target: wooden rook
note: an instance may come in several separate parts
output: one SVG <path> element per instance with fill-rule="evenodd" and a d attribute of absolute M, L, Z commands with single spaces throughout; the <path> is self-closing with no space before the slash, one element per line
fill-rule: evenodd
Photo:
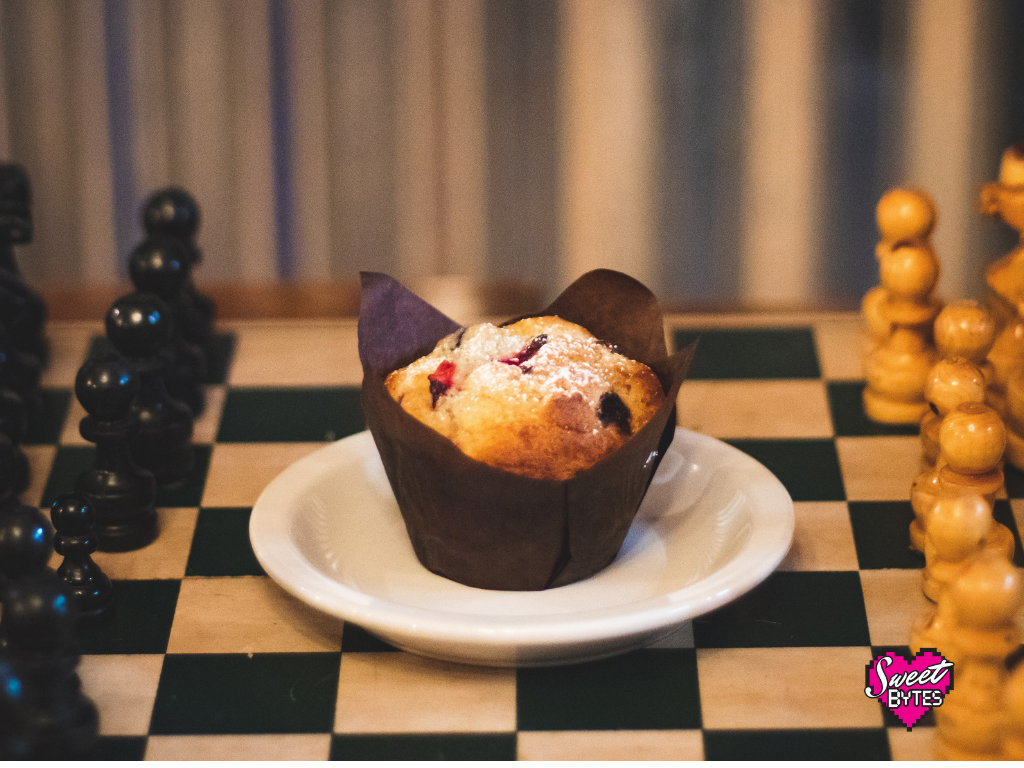
<path fill-rule="evenodd" d="M 937 358 L 933 344 L 932 325 L 942 306 L 932 294 L 939 278 L 939 263 L 929 238 L 935 223 L 935 208 L 930 198 L 923 193 L 905 189 L 892 189 L 882 197 L 877 208 L 877 219 L 882 237 L 876 248 L 880 268 L 881 290 L 874 290 L 865 297 L 864 313 L 877 344 L 865 359 L 866 385 L 863 396 L 865 412 L 874 421 L 892 424 L 917 424 L 929 408 L 924 398 L 925 381 Z"/>

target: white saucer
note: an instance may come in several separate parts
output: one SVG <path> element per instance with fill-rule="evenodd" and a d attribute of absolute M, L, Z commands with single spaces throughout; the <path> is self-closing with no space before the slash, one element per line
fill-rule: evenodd
<path fill-rule="evenodd" d="M 364 432 L 328 445 L 290 466 L 267 486 L 251 511 L 250 538 L 257 558 L 269 575 L 289 592 L 319 610 L 356 623 L 398 647 L 422 655 L 465 663 L 500 666 L 541 666 L 597 659 L 644 646 L 669 634 L 682 622 L 710 611 L 742 595 L 767 577 L 787 553 L 795 527 L 792 501 L 781 483 L 764 466 L 726 443 L 680 428 L 663 460 L 616 560 L 599 574 L 575 584 L 539 592 L 500 592 L 467 587 L 429 572 L 417 561 L 370 433 Z"/>

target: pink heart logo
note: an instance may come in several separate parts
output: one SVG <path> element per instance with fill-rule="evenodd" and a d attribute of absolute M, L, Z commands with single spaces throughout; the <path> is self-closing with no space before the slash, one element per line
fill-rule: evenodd
<path fill-rule="evenodd" d="M 870 698 L 880 698 L 910 731 L 924 713 L 933 707 L 940 706 L 946 693 L 953 688 L 953 664 L 945 659 L 934 649 L 923 649 L 910 661 L 900 654 L 888 652 L 879 656 L 867 665 L 865 694 Z"/>

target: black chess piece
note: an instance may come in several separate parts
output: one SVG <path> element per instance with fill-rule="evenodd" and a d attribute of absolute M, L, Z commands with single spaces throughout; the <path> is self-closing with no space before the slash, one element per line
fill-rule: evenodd
<path fill-rule="evenodd" d="M 135 248 L 129 258 L 129 273 L 137 290 L 156 294 L 166 303 L 171 312 L 174 329 L 172 344 L 173 362 L 165 374 L 165 383 L 171 395 L 186 402 L 197 418 L 205 409 L 205 393 L 202 383 L 205 379 L 207 363 L 204 348 L 187 340 L 180 332 L 190 308 L 183 292 L 191 269 L 191 265 L 186 247 L 179 240 L 168 237 L 149 236 Z"/>
<path fill-rule="evenodd" d="M 42 417 L 44 406 L 39 386 L 41 372 L 39 362 L 35 357 L 20 350 L 14 345 L 4 325 L 0 322 L 0 382 L 14 391 L 21 400 L 26 409 L 29 424 Z"/>
<path fill-rule="evenodd" d="M 132 293 L 116 300 L 106 315 L 107 336 L 115 348 L 133 364 L 139 377 L 140 390 L 133 409 L 139 420 L 139 431 L 131 443 L 131 456 L 135 463 L 154 474 L 158 486 L 164 487 L 184 481 L 193 471 L 193 450 L 190 442 L 193 428 L 193 417 L 188 405 L 168 394 L 163 377 L 168 360 L 167 347 L 171 339 L 172 321 L 166 304 L 153 293 Z"/>
<path fill-rule="evenodd" d="M 110 352 L 106 356 L 88 359 L 79 370 L 75 384 L 76 396 L 88 415 L 80 421 L 80 434 L 97 445 L 95 467 L 78 475 L 74 489 L 89 499 L 96 517 L 95 530 L 99 548 L 104 551 L 126 551 L 140 548 L 152 542 L 158 534 L 157 516 L 154 506 L 156 495 L 156 482 L 152 473 L 137 466 L 132 460 L 130 453 L 131 444 L 139 429 L 139 418 L 132 406 L 140 391 L 140 380 L 131 364 Z"/>
<path fill-rule="evenodd" d="M 190 268 L 201 262 L 201 252 L 194 240 L 200 224 L 200 211 L 197 203 L 190 193 L 180 188 L 170 187 L 158 191 L 151 195 L 144 205 L 142 214 L 143 226 L 147 234 L 153 236 L 167 236 L 178 240 L 186 246 L 191 258 Z M 190 342 L 205 346 L 212 333 L 216 311 L 214 301 L 197 290 L 190 274 L 183 289 L 182 335 Z"/>
<path fill-rule="evenodd" d="M 30 469 L 27 457 L 21 448 L 28 426 L 27 411 L 21 399 L 14 391 L 4 384 L 0 375 L 0 433 L 6 436 L 11 442 L 13 446 L 15 466 L 14 470 L 13 489 L 14 493 L 20 493 L 27 488 L 30 477 Z"/>
<path fill-rule="evenodd" d="M 36 572 L 47 570 L 47 563 L 52 551 L 53 529 L 39 508 L 21 504 L 13 490 L 13 477 L 15 469 L 15 453 L 13 445 L 6 436 L 0 434 L 0 589 L 14 580 Z"/>
<path fill-rule="evenodd" d="M 95 706 L 82 692 L 76 669 L 80 657 L 76 649 L 75 632 L 77 613 L 70 590 L 51 572 L 44 572 L 12 582 L 6 587 L 0 624 L 3 649 L 0 653 L 0 679 L 5 685 L 0 704 L 0 759 L 72 759 L 86 757 L 98 741 L 99 720 Z"/>
<path fill-rule="evenodd" d="M 15 345 L 21 350 L 34 356 L 45 366 L 49 361 L 49 344 L 44 332 L 46 308 L 42 299 L 25 281 L 18 267 L 14 252 L 14 245 L 31 242 L 33 231 L 31 213 L 31 192 L 28 176 L 24 169 L 16 164 L 0 163 L 0 288 L 4 289 L 0 304 L 0 321 L 6 324 Z"/>
<path fill-rule="evenodd" d="M 74 594 L 80 623 L 91 624 L 111 617 L 114 607 L 112 586 L 109 579 L 90 556 L 98 547 L 98 538 L 94 530 L 96 515 L 90 503 L 84 495 L 76 493 L 64 493 L 53 503 L 51 510 L 51 520 L 56 532 L 54 539 L 54 550 L 64 558 L 56 573 Z"/>

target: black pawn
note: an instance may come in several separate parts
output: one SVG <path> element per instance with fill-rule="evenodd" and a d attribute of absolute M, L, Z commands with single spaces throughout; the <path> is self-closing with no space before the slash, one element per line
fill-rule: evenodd
<path fill-rule="evenodd" d="M 112 354 L 102 357 L 89 359 L 78 371 L 74 392 L 88 415 L 80 421 L 81 436 L 97 445 L 95 467 L 80 474 L 75 483 L 75 490 L 89 498 L 96 518 L 95 530 L 99 548 L 104 551 L 125 551 L 137 549 L 151 543 L 158 534 L 157 516 L 155 511 L 156 483 L 153 474 L 136 466 L 131 459 L 130 446 L 139 429 L 139 418 L 132 407 L 140 391 L 139 377 L 128 362 Z"/>
<path fill-rule="evenodd" d="M 200 225 L 200 211 L 197 203 L 190 193 L 180 188 L 170 187 L 155 192 L 144 205 L 142 214 L 143 226 L 148 235 L 169 237 L 179 240 L 188 250 L 192 267 L 198 265 L 201 260 L 201 253 L 195 242 L 195 237 Z M 205 345 L 212 333 L 216 310 L 214 302 L 196 289 L 190 275 L 183 290 L 184 302 L 187 308 L 183 317 L 182 335 L 188 340 L 196 344 Z"/>
<path fill-rule="evenodd" d="M 157 294 L 167 305 L 171 312 L 174 329 L 172 348 L 173 362 L 164 378 L 170 395 L 186 402 L 197 418 L 205 409 L 205 394 L 202 384 L 206 377 L 207 360 L 202 347 L 187 340 L 180 331 L 189 310 L 183 293 L 191 267 L 186 247 L 174 238 L 150 236 L 134 249 L 129 259 L 129 273 L 138 291 Z"/>
<path fill-rule="evenodd" d="M 76 611 L 73 598 L 66 586 L 50 571 L 11 583 L 5 590 L 0 627 L 3 649 L 0 653 L 0 676 L 5 688 L 0 697 L 0 759 L 69 759 L 86 757 L 97 741 L 99 723 L 97 709 L 82 692 L 76 669 L 79 659 L 75 646 Z"/>
<path fill-rule="evenodd" d="M 28 176 L 24 169 L 16 164 L 0 163 L 0 285 L 5 291 L 4 301 L 0 302 L 0 320 L 7 325 L 16 346 L 25 352 L 33 355 L 45 366 L 49 360 L 49 344 L 44 334 L 46 308 L 42 299 L 24 280 L 16 262 L 13 245 L 31 242 L 33 231 L 31 212 L 31 192 Z"/>
<path fill-rule="evenodd" d="M 51 510 L 51 520 L 56 532 L 54 539 L 54 550 L 65 558 L 57 570 L 57 575 L 68 586 L 75 598 L 80 622 L 91 623 L 111 617 L 113 608 L 113 594 L 111 582 L 91 558 L 91 553 L 97 550 L 98 539 L 94 530 L 96 515 L 85 495 L 74 493 L 64 493 L 53 503 Z"/>
<path fill-rule="evenodd" d="M 52 552 L 53 530 L 46 518 L 38 508 L 21 504 L 13 491 L 13 477 L 15 469 L 15 454 L 13 446 L 6 436 L 0 435 L 0 596 L 7 584 L 23 577 L 48 570 L 47 564 Z"/>
<path fill-rule="evenodd" d="M 116 300 L 106 315 L 107 337 L 116 349 L 133 364 L 139 377 L 140 390 L 133 409 L 139 420 L 139 430 L 131 445 L 131 456 L 139 466 L 154 473 L 158 487 L 174 485 L 188 478 L 193 469 L 193 451 L 190 443 L 193 427 L 193 417 L 188 405 L 168 394 L 163 377 L 168 360 L 167 347 L 171 341 L 172 321 L 166 304 L 153 293 L 133 293 Z"/>

